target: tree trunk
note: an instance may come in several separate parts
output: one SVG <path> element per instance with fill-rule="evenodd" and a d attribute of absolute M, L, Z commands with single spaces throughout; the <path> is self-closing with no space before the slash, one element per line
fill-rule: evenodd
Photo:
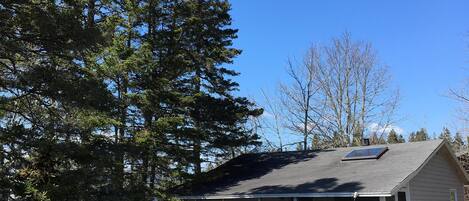
<path fill-rule="evenodd" d="M 127 112 L 127 107 L 124 98 L 126 96 L 127 92 L 127 82 L 125 78 L 122 78 L 122 82 L 119 83 L 118 91 L 119 101 L 120 101 L 119 112 L 120 113 L 119 118 L 120 125 L 116 127 L 118 128 L 116 139 L 116 142 L 118 146 L 124 144 L 125 132 L 126 128 Z M 115 182 L 116 187 L 117 188 L 113 190 L 121 191 L 123 187 L 124 181 L 124 153 L 122 149 L 118 149 L 116 152 L 116 184 Z"/>
<path fill-rule="evenodd" d="M 6 178 L 6 174 L 7 170 L 4 164 L 4 148 L 3 144 L 0 144 L 0 177 L 2 178 Z M 0 189 L 0 199 L 3 200 L 8 200 L 7 198 L 9 195 L 8 188 L 4 188 Z"/>
<path fill-rule="evenodd" d="M 303 150 L 307 150 L 308 148 L 308 139 L 309 131 L 308 133 L 309 113 L 309 100 L 310 92 L 308 88 L 306 95 L 307 97 L 305 99 L 306 103 L 305 101 L 304 120 L 304 131 L 303 135 L 304 135 L 303 143 L 304 145 Z"/>
<path fill-rule="evenodd" d="M 155 186 L 156 172 L 156 165 L 154 160 L 152 160 L 152 163 L 150 165 L 150 185 L 149 183 L 150 190 L 153 190 Z"/>
<path fill-rule="evenodd" d="M 197 121 L 199 121 L 200 117 L 200 110 L 196 107 L 194 112 L 196 117 L 195 120 L 195 129 L 198 135 L 199 136 L 195 136 L 193 151 L 194 156 L 194 171 L 196 175 L 200 175 L 202 171 L 201 165 L 202 161 L 201 158 L 201 150 L 202 146 L 201 139 L 203 134 L 201 130 L 200 126 Z M 196 69 L 195 86 L 195 93 L 200 93 L 201 87 L 201 74 L 200 69 Z"/>
<path fill-rule="evenodd" d="M 127 98 L 128 88 L 129 82 L 127 72 L 122 75 L 118 76 L 117 82 L 119 106 L 119 120 L 120 124 L 118 127 L 117 145 L 123 145 L 125 142 L 126 127 L 127 121 L 128 111 L 127 113 L 128 107 Z M 118 192 L 122 192 L 124 185 L 124 165 L 125 161 L 123 149 L 118 149 L 116 155 L 116 182 L 115 184 Z M 131 48 L 132 34 L 132 24 L 129 16 L 128 23 L 128 32 L 127 45 L 126 43 L 127 48 Z"/>
<path fill-rule="evenodd" d="M 88 1 L 88 5 L 87 22 L 87 28 L 92 28 L 94 27 L 94 23 L 95 7 L 95 0 L 90 0 Z"/>
<path fill-rule="evenodd" d="M 201 156 L 201 145 L 200 140 L 197 139 L 196 141 L 195 139 L 193 151 L 194 157 L 194 173 L 199 176 L 202 171 L 201 164 L 202 163 Z"/>

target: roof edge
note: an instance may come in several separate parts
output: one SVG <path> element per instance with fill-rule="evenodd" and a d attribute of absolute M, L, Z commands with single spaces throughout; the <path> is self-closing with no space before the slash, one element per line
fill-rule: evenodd
<path fill-rule="evenodd" d="M 214 195 L 192 196 L 176 196 L 176 198 L 183 199 L 227 199 L 250 198 L 264 198 L 287 197 L 353 197 L 355 193 L 358 193 L 358 197 L 389 197 L 393 195 L 389 192 L 337 192 L 335 193 L 296 193 L 274 194 L 241 194 L 235 195 L 237 194 L 231 195 Z"/>

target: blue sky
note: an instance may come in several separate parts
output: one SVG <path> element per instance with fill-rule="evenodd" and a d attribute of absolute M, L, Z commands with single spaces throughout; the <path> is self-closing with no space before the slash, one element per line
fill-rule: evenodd
<path fill-rule="evenodd" d="M 392 84 L 400 89 L 402 99 L 398 113 L 401 120 L 395 124 L 403 129 L 405 134 L 423 127 L 427 128 L 430 134 L 439 133 L 444 125 L 454 129 L 459 126 L 455 115 L 458 104 L 445 96 L 449 88 L 462 86 L 464 77 L 469 76 L 469 1 L 394 1 L 358 0 L 352 1 L 324 0 L 320 1 L 304 0 L 232 0 L 232 10 L 233 26 L 240 30 L 234 46 L 244 50 L 231 67 L 242 74 L 235 79 L 241 84 L 239 94 L 253 98 L 260 102 L 262 98 L 260 94 L 261 89 L 271 92 L 275 90 L 279 82 L 286 79 L 285 70 L 287 58 L 301 58 L 312 43 L 328 43 L 332 37 L 336 37 L 347 31 L 351 33 L 353 39 L 371 42 L 378 53 L 379 60 L 389 66 L 392 77 Z"/>

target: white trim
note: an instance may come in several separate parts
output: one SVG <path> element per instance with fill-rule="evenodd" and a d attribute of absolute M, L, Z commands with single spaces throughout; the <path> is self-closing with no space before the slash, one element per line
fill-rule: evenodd
<path fill-rule="evenodd" d="M 451 193 L 454 192 L 454 201 L 458 201 L 458 194 L 457 189 L 449 189 L 449 196 L 451 196 Z"/>
<path fill-rule="evenodd" d="M 410 191 L 411 193 L 410 187 L 410 183 L 407 184 L 406 193 L 406 201 L 411 201 L 411 196 Z"/>
<path fill-rule="evenodd" d="M 278 194 L 255 194 L 233 195 L 216 195 L 194 196 L 176 196 L 177 198 L 182 199 L 226 199 L 249 198 L 265 198 L 286 197 L 290 197 L 294 198 L 303 197 L 353 197 L 353 192 L 341 192 L 339 193 L 300 193 Z M 364 192 L 359 194 L 358 198 L 359 197 L 388 197 L 393 196 L 389 193 L 383 192 Z"/>

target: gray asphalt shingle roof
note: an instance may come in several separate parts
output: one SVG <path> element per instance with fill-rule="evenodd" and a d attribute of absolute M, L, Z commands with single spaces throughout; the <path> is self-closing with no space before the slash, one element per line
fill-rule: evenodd
<path fill-rule="evenodd" d="M 267 153 L 245 154 L 231 160 L 217 168 L 209 172 L 204 176 L 205 180 L 181 186 L 174 193 L 180 196 L 207 196 L 275 194 L 327 193 L 344 192 L 375 193 L 389 193 L 407 177 L 421 166 L 442 143 L 442 140 L 361 147 L 340 148 L 320 151 Z M 346 154 L 355 149 L 378 147 L 386 146 L 390 149 L 378 159 L 374 159 L 351 161 L 340 161 Z"/>

